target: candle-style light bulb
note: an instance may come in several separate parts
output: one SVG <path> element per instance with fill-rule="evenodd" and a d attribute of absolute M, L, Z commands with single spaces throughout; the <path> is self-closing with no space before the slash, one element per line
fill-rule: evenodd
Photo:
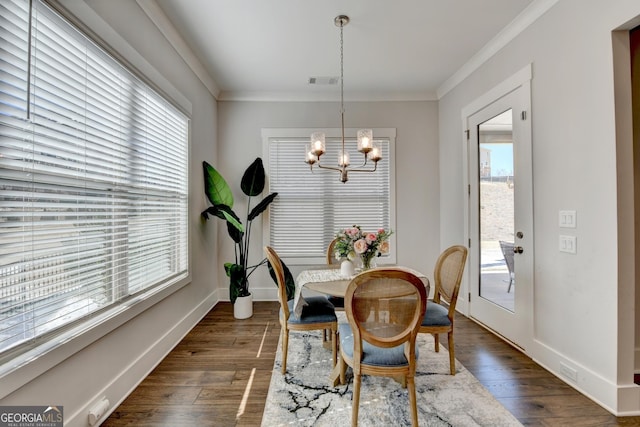
<path fill-rule="evenodd" d="M 372 150 L 373 142 L 373 137 L 371 129 L 362 129 L 357 131 L 357 141 L 358 151 L 364 153 L 368 153 Z"/>
<path fill-rule="evenodd" d="M 311 153 L 309 150 L 306 155 L 305 162 L 306 163 L 310 165 L 312 165 L 316 163 L 317 161 L 317 157 Z"/>
<path fill-rule="evenodd" d="M 338 165 L 341 166 L 349 166 L 350 163 L 349 154 L 346 150 L 344 151 L 341 150 L 339 153 Z"/>
<path fill-rule="evenodd" d="M 311 150 L 310 150 L 312 154 L 319 158 L 323 154 L 325 153 L 325 134 L 322 132 L 315 132 L 311 134 Z"/>
<path fill-rule="evenodd" d="M 372 150 L 369 155 L 369 159 L 375 162 L 376 162 L 382 159 L 381 153 L 379 147 L 374 147 L 376 146 L 372 147 Z"/>

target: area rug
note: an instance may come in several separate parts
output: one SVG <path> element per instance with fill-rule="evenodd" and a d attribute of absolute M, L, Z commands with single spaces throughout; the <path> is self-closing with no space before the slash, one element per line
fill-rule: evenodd
<path fill-rule="evenodd" d="M 322 346 L 321 332 L 290 332 L 286 375 L 281 375 L 281 345 L 279 344 L 262 421 L 262 427 L 287 426 L 349 426 L 351 418 L 352 384 L 351 369 L 347 370 L 347 384 L 333 387 L 328 383 L 331 370 L 331 350 Z M 433 351 L 433 337 L 428 334 L 418 334 L 420 356 L 418 360 L 416 380 L 419 426 L 485 426 L 498 427 L 523 426 L 520 422 L 510 413 L 457 361 L 456 366 L 457 372 L 455 376 L 449 375 L 449 354 L 441 344 L 439 354 Z M 359 426 L 411 426 L 411 420 L 407 390 L 394 380 L 384 377 L 362 376 L 359 418 Z"/>

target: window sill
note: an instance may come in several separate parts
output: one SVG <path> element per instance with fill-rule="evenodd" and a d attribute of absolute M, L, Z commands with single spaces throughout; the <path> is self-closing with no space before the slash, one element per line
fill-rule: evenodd
<path fill-rule="evenodd" d="M 0 382 L 3 386 L 0 392 L 0 400 L 57 365 L 126 323 L 163 300 L 190 283 L 190 276 L 186 275 L 162 287 L 155 288 L 133 298 L 129 301 L 103 313 L 75 328 L 66 331 L 57 336 L 10 360 L 0 366 Z"/>

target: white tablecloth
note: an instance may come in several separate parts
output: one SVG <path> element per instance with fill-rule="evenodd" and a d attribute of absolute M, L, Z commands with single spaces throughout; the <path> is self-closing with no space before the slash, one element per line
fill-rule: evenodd
<path fill-rule="evenodd" d="M 294 303 L 294 314 L 299 317 L 301 315 L 303 308 L 306 303 L 302 295 L 302 289 L 306 286 L 310 289 L 319 284 L 330 285 L 331 292 L 329 294 L 337 296 L 343 296 L 349 283 L 354 276 L 346 276 L 342 274 L 340 268 L 325 268 L 321 269 L 304 270 L 297 276 Z M 412 273 L 421 279 L 425 285 L 427 295 L 429 295 L 430 285 L 428 278 L 422 273 L 407 267 L 393 266 L 385 266 L 388 267 L 400 268 Z"/>

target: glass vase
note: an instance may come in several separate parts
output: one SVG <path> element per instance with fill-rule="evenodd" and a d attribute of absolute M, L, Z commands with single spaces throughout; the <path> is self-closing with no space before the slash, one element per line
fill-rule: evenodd
<path fill-rule="evenodd" d="M 363 255 L 361 256 L 362 266 L 362 271 L 365 271 L 376 267 L 375 256 L 371 255 Z"/>

